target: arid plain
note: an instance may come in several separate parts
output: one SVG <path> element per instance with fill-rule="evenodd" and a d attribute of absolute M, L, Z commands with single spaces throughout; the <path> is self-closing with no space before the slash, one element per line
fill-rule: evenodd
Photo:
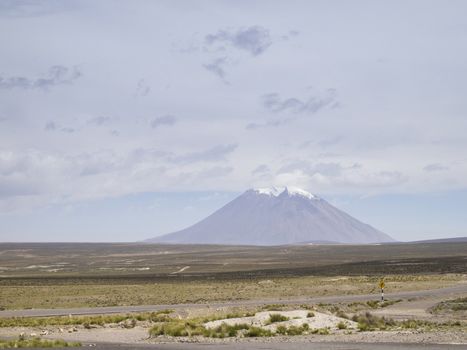
<path fill-rule="evenodd" d="M 0 244 L 0 337 L 9 339 L 38 337 L 90 344 L 113 343 L 144 344 L 182 342 L 208 343 L 217 342 L 227 343 L 302 342 L 414 342 L 452 344 L 466 344 L 467 268 L 467 243 L 420 243 L 373 245 L 307 245 L 264 247 L 242 246 L 128 244 L 20 244 L 8 243 Z M 379 283 L 382 278 L 385 284 L 385 301 L 381 302 Z"/>

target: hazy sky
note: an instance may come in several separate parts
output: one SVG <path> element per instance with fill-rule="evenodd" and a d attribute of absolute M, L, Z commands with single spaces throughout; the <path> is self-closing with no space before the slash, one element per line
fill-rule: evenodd
<path fill-rule="evenodd" d="M 180 229 L 204 217 L 248 188 L 275 185 L 298 186 L 317 194 L 355 216 L 400 240 L 467 235 L 467 7 L 467 1 L 236 1 L 44 1 L 0 0 L 0 241 L 125 241 L 138 240 Z"/>

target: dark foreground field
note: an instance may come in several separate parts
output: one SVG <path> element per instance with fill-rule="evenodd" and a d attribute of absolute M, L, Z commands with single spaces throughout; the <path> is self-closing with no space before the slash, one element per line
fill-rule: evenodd
<path fill-rule="evenodd" d="M 385 276 L 387 293 L 447 287 L 463 281 L 467 272 L 467 243 L 403 244 L 353 246 L 347 245 L 324 245 L 261 247 L 126 244 L 0 244 L 0 309 L 91 307 L 191 303 L 208 303 L 220 301 L 237 301 L 257 299 L 288 299 L 295 298 L 378 293 L 379 278 Z"/>
<path fill-rule="evenodd" d="M 6 243 L 0 244 L 0 277 L 9 283 L 14 279 L 50 279 L 59 280 L 63 278 L 95 279 L 166 280 L 224 278 L 228 279 L 258 277 L 317 276 L 402 274 L 467 273 L 467 242 L 463 243 L 432 243 L 376 245 L 317 245 L 264 247 L 242 246 L 186 245 L 54 243 L 30 243 L 24 244 Z"/>

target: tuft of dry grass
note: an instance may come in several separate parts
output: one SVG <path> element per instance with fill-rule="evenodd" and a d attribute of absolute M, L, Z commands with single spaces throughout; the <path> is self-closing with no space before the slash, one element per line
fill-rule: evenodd
<path fill-rule="evenodd" d="M 288 321 L 289 319 L 289 317 L 284 316 L 280 314 L 270 314 L 269 317 L 268 322 L 267 320 L 266 324 L 270 324 L 279 322 Z"/>
<path fill-rule="evenodd" d="M 37 338 L 37 337 L 29 339 L 25 339 L 23 336 L 19 338 L 14 340 L 0 340 L 0 349 L 17 348 L 53 348 L 76 347 L 80 347 L 82 343 L 76 342 L 66 342 L 62 340 L 48 340 Z"/>
<path fill-rule="evenodd" d="M 442 313 L 463 312 L 467 311 L 467 297 L 461 297 L 461 298 L 446 300 L 439 303 L 433 307 L 430 311 L 435 314 Z"/>
<path fill-rule="evenodd" d="M 0 327 L 34 327 L 57 326 L 83 325 L 86 329 L 92 326 L 103 326 L 106 324 L 114 324 L 121 323 L 126 328 L 131 328 L 135 327 L 138 321 L 163 322 L 170 320 L 169 314 L 173 311 L 171 310 L 162 310 L 157 312 L 136 314 L 114 315 L 83 316 L 61 317 L 30 317 L 8 318 L 0 318 Z"/>

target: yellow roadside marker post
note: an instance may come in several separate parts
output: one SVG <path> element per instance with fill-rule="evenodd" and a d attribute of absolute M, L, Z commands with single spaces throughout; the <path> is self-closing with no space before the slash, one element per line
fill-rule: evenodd
<path fill-rule="evenodd" d="M 384 278 L 381 278 L 379 284 L 379 286 L 381 290 L 381 302 L 385 301 L 384 300 L 384 289 L 385 285 Z"/>

